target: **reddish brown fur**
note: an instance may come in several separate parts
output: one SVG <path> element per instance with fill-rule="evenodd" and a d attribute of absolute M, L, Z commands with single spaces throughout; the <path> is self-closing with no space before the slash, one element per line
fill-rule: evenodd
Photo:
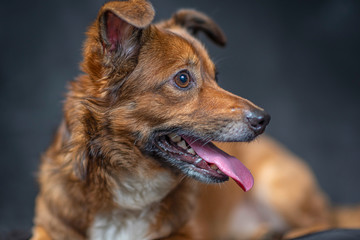
<path fill-rule="evenodd" d="M 164 191 L 164 197 L 149 204 L 158 211 L 150 225 L 149 232 L 159 234 L 165 231 L 164 235 L 154 236 L 169 239 L 214 239 L 226 237 L 237 237 L 231 231 L 227 232 L 232 208 L 243 201 L 258 200 L 257 192 L 264 186 L 276 191 L 265 200 L 287 224 L 284 230 L 315 225 L 329 227 L 332 223 L 327 203 L 306 166 L 272 142 L 266 139 L 254 144 L 240 144 L 226 150 L 246 163 L 253 172 L 257 186 L 247 196 L 231 183 L 220 186 L 205 186 L 165 167 L 156 159 L 142 152 L 153 130 L 179 125 L 186 126 L 205 134 L 216 131 L 224 126 L 229 119 L 241 120 L 244 111 L 257 106 L 220 88 L 215 81 L 215 67 L 203 46 L 184 29 L 205 31 L 216 43 L 225 44 L 225 36 L 213 21 L 199 12 L 183 10 L 169 20 L 155 25 L 150 25 L 154 15 L 153 7 L 146 1 L 136 0 L 123 2 L 108 2 L 99 12 L 98 18 L 89 29 L 84 47 L 84 60 L 81 65 L 84 74 L 72 82 L 64 105 L 64 119 L 51 146 L 43 156 L 39 174 L 40 192 L 36 201 L 36 213 L 33 239 L 86 239 L 96 216 L 110 214 L 115 211 L 137 212 L 141 210 L 125 208 L 114 201 L 114 189 L 123 188 L 122 183 L 131 184 L 132 178 L 151 182 L 161 174 L 168 174 L 167 185 L 158 187 Z M 106 20 L 110 13 L 123 21 L 119 26 L 127 25 L 127 29 L 118 46 L 107 39 Z M 197 85 L 188 91 L 179 90 L 169 81 L 176 72 L 185 68 L 192 72 Z M 252 236 L 273 230 L 264 220 Z M 300 176 L 294 180 L 290 175 L 279 174 L 284 169 L 292 170 Z M 207 21 L 201 25 L 194 25 L 194 18 L 202 17 Z M 307 194 L 298 194 L 294 189 L 301 189 Z M 282 184 L 291 180 L 292 186 Z M 124 50 L 113 51 L 119 47 Z M 125 53 L 124 48 L 132 50 Z"/>

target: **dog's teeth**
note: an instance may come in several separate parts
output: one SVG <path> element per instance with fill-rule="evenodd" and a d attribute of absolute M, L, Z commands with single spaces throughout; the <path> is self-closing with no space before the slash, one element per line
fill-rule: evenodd
<path fill-rule="evenodd" d="M 190 149 L 187 149 L 187 152 L 194 155 L 196 154 L 194 150 L 192 148 L 188 148 Z"/>
<path fill-rule="evenodd" d="M 196 159 L 197 160 L 193 163 L 196 165 L 200 163 L 203 159 L 199 157 L 200 158 Z"/>
<path fill-rule="evenodd" d="M 184 140 L 183 140 L 179 142 L 178 141 L 177 145 L 182 148 L 186 150 L 187 148 L 186 144 Z"/>
<path fill-rule="evenodd" d="M 210 167 L 210 168 L 214 170 L 218 170 L 218 168 L 215 164 L 211 164 Z"/>
<path fill-rule="evenodd" d="M 181 141 L 181 137 L 175 133 L 171 133 L 168 135 L 172 141 L 177 143 Z"/>
<path fill-rule="evenodd" d="M 224 173 L 219 169 L 217 169 L 217 173 L 222 174 Z"/>

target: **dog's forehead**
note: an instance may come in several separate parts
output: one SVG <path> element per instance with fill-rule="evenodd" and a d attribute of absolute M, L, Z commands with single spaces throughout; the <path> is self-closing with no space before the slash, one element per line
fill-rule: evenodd
<path fill-rule="evenodd" d="M 186 42 L 192 46 L 196 53 L 201 59 L 204 63 L 208 67 L 213 70 L 214 69 L 214 65 L 210 58 L 206 49 L 202 43 L 187 32 L 184 28 L 179 27 L 177 28 L 172 28 L 168 30 L 170 31 L 176 35 L 178 37 L 180 37 L 186 40 Z"/>
<path fill-rule="evenodd" d="M 173 62 L 174 65 L 181 64 L 199 65 L 202 70 L 213 75 L 215 72 L 215 66 L 202 43 L 192 36 L 184 29 L 180 27 L 174 27 L 170 28 L 155 28 L 156 33 L 154 38 L 157 43 L 158 47 L 156 50 L 161 50 L 158 53 L 162 59 L 166 60 L 169 63 Z"/>

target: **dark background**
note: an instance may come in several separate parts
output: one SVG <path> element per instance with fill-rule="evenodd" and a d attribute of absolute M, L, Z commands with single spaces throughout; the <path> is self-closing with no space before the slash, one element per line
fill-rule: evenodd
<path fill-rule="evenodd" d="M 218 22 L 228 36 L 228 46 L 223 50 L 206 41 L 207 46 L 220 71 L 220 85 L 226 89 L 251 100 L 271 113 L 272 120 L 267 132 L 295 153 L 306 160 L 315 172 L 323 189 L 327 192 L 334 203 L 351 204 L 360 202 L 360 160 L 360 60 L 360 1 L 212 1 L 206 0 L 189 1 L 153 0 L 157 14 L 156 20 L 167 18 L 178 8 L 189 7 L 204 11 Z M 37 190 L 35 175 L 40 155 L 47 147 L 62 116 L 61 109 L 67 82 L 79 74 L 78 64 L 81 60 L 81 48 L 87 26 L 94 20 L 103 0 L 23 1 L 0 1 L 0 180 L 0 231 L 11 229 L 29 229 L 32 223 L 34 200 Z"/>

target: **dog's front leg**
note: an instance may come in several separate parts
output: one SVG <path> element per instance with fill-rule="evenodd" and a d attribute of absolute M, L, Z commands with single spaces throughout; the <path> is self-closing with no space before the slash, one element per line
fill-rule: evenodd
<path fill-rule="evenodd" d="M 45 230 L 41 227 L 37 226 L 38 227 L 34 227 L 33 232 L 33 237 L 32 235 L 31 240 L 50 240 L 52 239 Z"/>
<path fill-rule="evenodd" d="M 193 226 L 192 228 L 190 224 L 188 224 L 179 231 L 167 237 L 161 239 L 166 240 L 201 240 L 204 238 L 199 237 L 199 235 L 195 230 Z"/>
<path fill-rule="evenodd" d="M 166 240 L 183 240 L 196 239 L 189 236 L 180 234 L 181 235 L 174 235 L 163 239 Z"/>
<path fill-rule="evenodd" d="M 151 239 L 178 240 L 203 239 L 198 237 L 201 235 L 199 230 L 200 226 L 195 216 L 197 199 L 198 183 L 186 179 L 182 179 L 178 185 L 161 203 L 157 218 L 156 224 L 151 227 L 149 238 Z"/>

